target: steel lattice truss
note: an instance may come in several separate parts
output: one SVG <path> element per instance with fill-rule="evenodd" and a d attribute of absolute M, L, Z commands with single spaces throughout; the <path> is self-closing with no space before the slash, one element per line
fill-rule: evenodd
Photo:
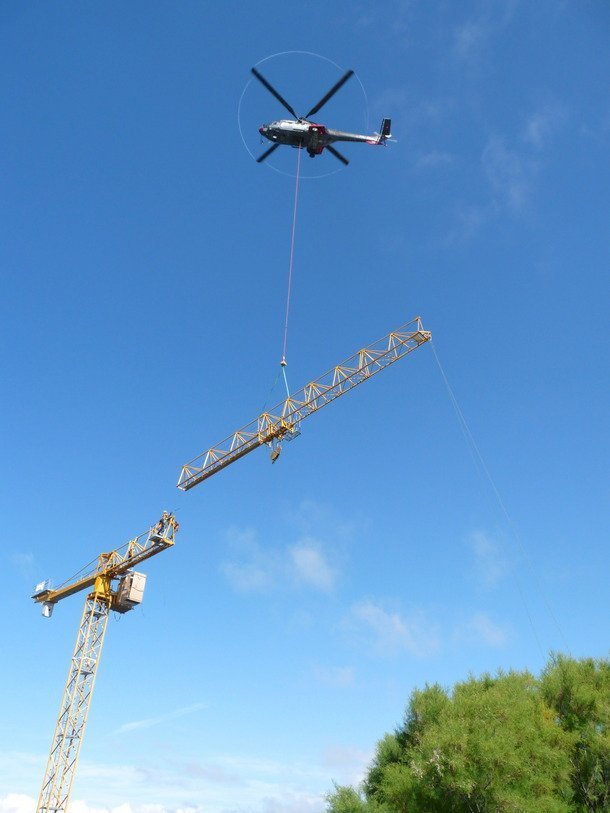
<path fill-rule="evenodd" d="M 84 609 L 57 722 L 36 811 L 48 813 L 63 813 L 67 804 L 82 742 L 109 613 L 108 601 L 96 593 L 86 598 Z"/>
<path fill-rule="evenodd" d="M 32 598 L 48 609 L 67 596 L 92 587 L 93 591 L 87 596 L 37 807 L 37 813 L 65 813 L 82 742 L 110 609 L 125 611 L 117 602 L 116 582 L 136 565 L 174 544 L 178 524 L 172 514 L 164 513 L 158 524 L 117 550 L 100 554 L 92 569 L 83 568 L 71 581 L 55 589 L 42 585 Z M 226 466 L 263 444 L 274 445 L 297 436 L 303 419 L 405 356 L 431 339 L 431 333 L 422 329 L 421 318 L 417 318 L 361 350 L 250 423 L 184 466 L 177 486 L 183 490 L 188 490 Z"/>
<path fill-rule="evenodd" d="M 183 466 L 178 482 L 178 488 L 186 491 L 259 446 L 291 438 L 299 434 L 300 421 L 430 340 L 431 333 L 423 329 L 419 316 L 410 322 L 361 350 L 349 358 L 280 403 L 269 412 L 264 412 L 255 420 Z"/>
<path fill-rule="evenodd" d="M 178 525 L 173 515 L 165 513 L 157 524 L 119 548 L 99 555 L 92 570 L 85 568 L 69 582 L 56 589 L 42 589 L 32 597 L 36 602 L 52 606 L 66 597 L 85 589 L 93 588 L 86 600 L 52 742 L 36 813 L 65 813 L 82 743 L 98 665 L 110 609 L 125 613 L 129 607 L 117 604 L 117 590 L 113 585 L 135 566 L 161 551 L 174 545 Z"/>
<path fill-rule="evenodd" d="M 116 579 L 126 572 L 152 556 L 174 544 L 175 526 L 168 524 L 162 531 L 158 531 L 155 526 L 131 540 L 120 548 L 107 553 L 101 553 L 94 568 L 75 580 L 56 589 L 48 589 L 40 592 L 33 596 L 34 600 L 39 603 L 55 603 L 82 590 L 93 586 L 99 577 L 104 577 L 109 580 Z"/>

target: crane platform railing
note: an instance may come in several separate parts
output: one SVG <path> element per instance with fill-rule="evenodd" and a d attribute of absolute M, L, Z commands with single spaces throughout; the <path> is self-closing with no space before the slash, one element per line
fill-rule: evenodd
<path fill-rule="evenodd" d="M 95 585 L 96 579 L 101 576 L 113 580 L 162 550 L 174 545 L 175 535 L 178 527 L 173 515 L 168 515 L 167 521 L 160 520 L 157 524 L 113 551 L 99 554 L 96 564 L 91 570 L 69 582 L 53 589 L 46 583 L 42 583 L 32 596 L 35 601 L 44 604 L 54 604 L 62 599 Z"/>
<path fill-rule="evenodd" d="M 301 420 L 350 390 L 431 339 L 431 333 L 423 329 L 420 316 L 413 320 L 359 351 L 306 386 L 228 437 L 215 446 L 210 448 L 183 466 L 176 486 L 182 490 L 186 491 L 261 445 L 291 439 L 300 433 L 299 428 Z"/>

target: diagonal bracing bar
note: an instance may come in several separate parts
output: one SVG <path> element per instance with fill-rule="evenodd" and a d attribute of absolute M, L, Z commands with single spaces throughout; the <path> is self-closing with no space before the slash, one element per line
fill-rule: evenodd
<path fill-rule="evenodd" d="M 255 420 L 183 466 L 177 485 L 181 490 L 187 491 L 213 474 L 262 445 L 291 438 L 299 434 L 300 421 L 430 340 L 432 333 L 423 329 L 420 316 L 361 350 L 349 358 L 280 403 L 269 412 L 264 412 Z"/>
<path fill-rule="evenodd" d="M 94 568 L 90 571 L 76 579 L 56 589 L 44 589 L 31 597 L 38 603 L 55 603 L 82 590 L 93 587 L 98 577 L 103 576 L 111 580 L 116 579 L 142 562 L 174 544 L 176 525 L 169 524 L 160 531 L 155 526 L 131 540 L 120 548 L 110 552 L 100 554 Z"/>
<path fill-rule="evenodd" d="M 64 813 L 66 808 L 82 742 L 109 613 L 109 604 L 107 598 L 95 592 L 87 597 L 65 688 L 37 807 L 37 813 Z"/>
<path fill-rule="evenodd" d="M 87 719 L 110 610 L 122 613 L 128 611 L 141 601 L 141 596 L 121 598 L 122 579 L 131 573 L 136 565 L 174 545 L 179 526 L 173 514 L 164 512 L 160 520 L 152 527 L 116 550 L 99 554 L 94 569 L 55 589 L 42 586 L 31 598 L 48 608 L 81 590 L 92 590 L 87 595 L 52 741 L 37 807 L 35 813 L 66 813 Z"/>

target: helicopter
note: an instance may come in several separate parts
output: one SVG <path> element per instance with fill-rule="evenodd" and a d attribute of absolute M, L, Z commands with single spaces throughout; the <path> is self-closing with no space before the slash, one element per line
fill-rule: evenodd
<path fill-rule="evenodd" d="M 262 125 L 259 129 L 259 134 L 274 143 L 256 161 L 260 163 L 266 160 L 279 146 L 284 145 L 306 149 L 311 158 L 321 154 L 325 149 L 346 166 L 349 160 L 331 145 L 336 142 L 362 142 L 374 145 L 384 145 L 391 136 L 391 119 L 383 117 L 379 132 L 371 135 L 349 133 L 331 129 L 323 125 L 312 122 L 308 119 L 317 113 L 346 82 L 355 72 L 349 69 L 339 80 L 305 116 L 299 116 L 291 106 L 255 67 L 250 70 L 254 76 L 295 118 L 275 121 Z"/>

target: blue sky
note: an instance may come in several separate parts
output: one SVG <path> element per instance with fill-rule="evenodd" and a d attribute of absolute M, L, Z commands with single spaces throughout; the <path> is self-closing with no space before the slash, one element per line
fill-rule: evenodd
<path fill-rule="evenodd" d="M 5 602 L 0 626 L 6 659 L 1 675 L 0 811 L 30 813 L 37 796 L 82 605 L 80 596 L 59 605 L 48 622 L 28 598 L 34 583 L 47 576 L 59 583 L 95 556 L 146 529 L 165 508 L 176 511 L 182 527 L 176 548 L 148 562 L 145 603 L 134 613 L 110 621 L 71 807 L 74 813 L 109 810 L 119 813 L 318 813 L 333 782 L 358 781 L 379 737 L 399 723 L 411 689 L 430 681 L 450 685 L 472 673 L 514 667 L 538 671 L 552 648 L 597 657 L 608 654 L 607 541 L 610 502 L 607 333 L 610 187 L 610 13 L 605 2 L 433 2 L 283 4 L 4 2 L 0 11 L 2 122 L 1 232 L 4 419 L 2 484 Z M 281 357 L 296 153 L 278 149 L 271 166 L 257 166 L 258 126 L 284 114 L 273 98 L 248 80 L 250 67 L 262 60 L 261 69 L 298 111 L 307 110 L 348 67 L 358 74 L 317 116 L 330 127 L 371 131 L 388 115 L 397 141 L 383 150 L 348 144 L 348 169 L 327 155 L 304 162 L 301 182 L 288 348 L 288 379 L 294 390 L 368 343 L 420 313 L 469 430 L 463 430 L 429 345 L 310 419 L 273 468 L 262 449 L 184 495 L 174 487 L 182 464 L 257 416 L 269 394 Z"/>

